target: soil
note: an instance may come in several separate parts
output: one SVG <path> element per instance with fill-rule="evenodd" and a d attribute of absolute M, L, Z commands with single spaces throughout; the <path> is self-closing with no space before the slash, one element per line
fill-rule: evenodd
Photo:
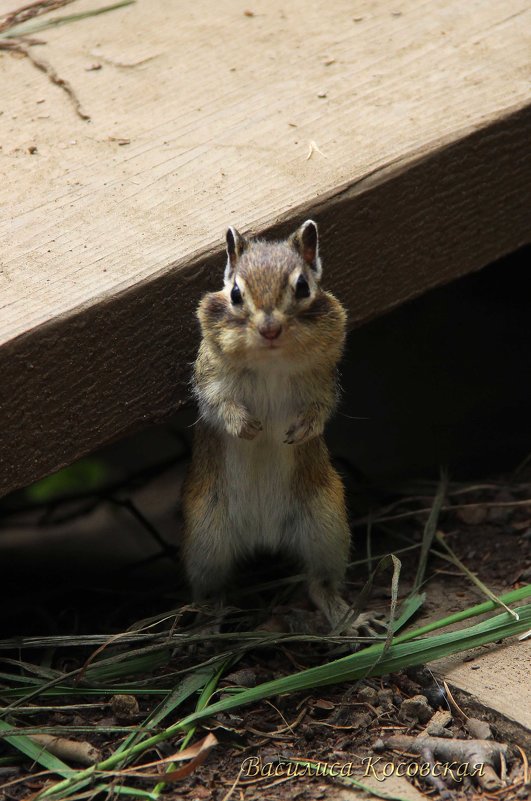
<path fill-rule="evenodd" d="M 504 742 L 505 731 L 489 713 L 456 705 L 439 678 L 426 667 L 379 678 L 275 698 L 207 720 L 196 734 L 195 741 L 211 731 L 219 741 L 206 760 L 190 775 L 167 787 L 164 798 L 216 799 L 317 799 L 338 796 L 348 779 L 322 775 L 323 763 L 341 765 L 350 778 L 375 787 L 375 777 L 389 764 L 410 766 L 422 763 L 424 759 L 385 748 L 381 742 L 393 734 L 418 735 L 437 711 L 450 713 L 440 733 L 446 738 L 471 738 L 468 716 L 490 721 L 487 736 Z M 81 636 L 94 633 L 117 634 L 136 621 L 187 601 L 185 589 L 175 590 L 174 552 L 157 547 L 157 558 L 152 554 L 129 570 L 98 573 L 85 552 L 85 574 L 82 580 L 78 564 L 68 576 L 68 565 L 55 558 L 55 576 L 48 574 L 46 562 L 29 564 L 5 586 L 1 616 L 5 634 Z M 501 479 L 480 485 L 452 487 L 446 505 L 463 507 L 442 512 L 438 526 L 459 558 L 494 592 L 501 593 L 527 583 L 530 573 L 531 507 L 522 503 L 529 495 L 529 484 Z M 97 727 L 132 726 L 145 718 L 161 698 L 137 693 L 136 700 L 112 701 L 104 692 L 74 702 L 91 705 L 69 710 L 72 699 L 64 699 L 65 708 L 15 716 L 19 726 L 81 726 L 87 729 L 71 737 L 86 740 L 107 756 L 125 734 L 95 731 Z M 338 653 L 337 644 L 293 642 L 247 652 L 222 681 L 217 695 L 222 697 L 231 686 L 250 686 L 325 662 Z M 415 493 L 386 495 L 378 513 L 374 514 L 372 551 L 378 554 L 419 542 L 426 515 L 417 510 L 430 507 L 435 487 Z M 426 582 L 427 600 L 421 615 L 428 620 L 481 601 L 481 595 L 455 566 L 431 556 Z M 87 498 L 54 505 L 53 509 L 15 511 L 17 499 L 11 498 L 2 511 L 6 533 L 24 530 L 39 518 L 45 540 L 66 525 L 70 536 L 80 521 L 98 520 L 100 500 L 87 511 Z M 509 745 L 505 779 L 491 792 L 479 788 L 471 776 L 458 783 L 446 782 L 454 799 L 526 799 L 524 780 L 528 771 L 517 736 Z M 5 743 L 0 746 L 0 799 L 25 799 L 51 782 Z M 276 620 L 316 621 L 316 615 L 301 595 L 291 599 L 275 593 L 258 592 L 244 603 L 255 624 L 273 611 Z M 73 644 L 68 648 L 3 650 L 25 675 L 32 675 L 20 662 L 45 665 L 67 671 L 82 665 L 96 648 Z M 176 652 L 160 670 L 135 677 L 157 687 L 166 675 L 214 656 L 217 642 L 206 638 L 194 651 Z M 414 788 L 432 798 L 444 797 L 446 788 L 416 776 L 400 780 L 398 797 L 414 799 Z M 416 572 L 418 549 L 401 553 L 400 595 L 405 597 Z M 371 607 L 384 612 L 390 605 L 390 572 L 380 573 L 373 589 Z M 367 577 L 367 565 L 352 566 L 347 591 L 351 603 Z M 176 753 L 180 745 L 177 739 L 162 744 L 141 759 L 147 762 Z M 164 473 L 147 481 L 157 498 L 163 497 Z M 365 537 L 364 509 L 353 515 L 354 531 Z M 293 758 L 321 764 L 320 773 L 315 767 L 295 770 Z M 271 572 L 262 566 L 248 582 L 253 587 Z M 146 486 L 128 492 L 133 503 L 144 496 Z M 193 698 L 176 713 L 180 716 L 193 710 L 196 702 Z M 136 781 L 138 787 L 151 790 L 155 781 Z M 156 585 L 151 584 L 155 564 L 159 572 Z M 361 542 L 355 556 L 365 558 Z M 7 661 L 2 670 L 13 671 L 13 663 Z M 189 625 L 186 614 L 178 625 Z M 61 697 L 48 703 L 61 706 Z"/>

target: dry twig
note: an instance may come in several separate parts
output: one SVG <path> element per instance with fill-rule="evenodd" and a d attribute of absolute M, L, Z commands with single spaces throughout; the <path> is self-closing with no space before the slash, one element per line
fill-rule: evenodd
<path fill-rule="evenodd" d="M 24 44 L 20 43 L 16 51 L 23 53 L 33 64 L 33 65 L 46 74 L 50 81 L 61 88 L 69 97 L 76 113 L 82 120 L 89 121 L 91 118 L 82 108 L 81 104 L 74 90 L 69 82 L 65 79 L 60 77 L 56 71 L 50 63 L 43 59 L 35 56 Z"/>
<path fill-rule="evenodd" d="M 470 765 L 482 766 L 482 770 L 474 774 L 482 788 L 488 792 L 503 786 L 494 769 L 496 765 L 503 766 L 508 750 L 508 745 L 486 740 L 479 740 L 451 739 L 427 736 L 418 736 L 395 735 L 384 739 L 384 745 L 389 748 L 405 751 L 421 755 L 427 748 L 437 759 L 452 762 L 468 763 Z"/>
<path fill-rule="evenodd" d="M 100 761 L 102 757 L 101 752 L 89 743 L 85 741 L 76 741 L 46 734 L 26 735 L 34 742 L 45 750 L 61 759 L 67 761 L 72 761 L 86 766 L 90 766 Z"/>
<path fill-rule="evenodd" d="M 75 1 L 73 0 L 36 0 L 36 1 L 23 6 L 4 15 L 0 20 L 0 33 L 33 18 L 57 9 Z"/>

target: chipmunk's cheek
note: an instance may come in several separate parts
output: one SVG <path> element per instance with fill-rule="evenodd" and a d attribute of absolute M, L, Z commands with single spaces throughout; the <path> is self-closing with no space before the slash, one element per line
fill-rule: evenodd
<path fill-rule="evenodd" d="M 245 343 L 245 335 L 241 330 L 228 328 L 221 333 L 219 340 L 219 344 L 222 351 L 228 354 L 232 354 L 240 350 Z"/>

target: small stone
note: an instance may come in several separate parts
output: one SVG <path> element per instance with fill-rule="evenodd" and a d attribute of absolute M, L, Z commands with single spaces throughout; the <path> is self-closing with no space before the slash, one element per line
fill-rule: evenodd
<path fill-rule="evenodd" d="M 439 710 L 434 713 L 428 725 L 428 726 L 432 723 L 436 723 L 442 726 L 448 726 L 452 721 L 452 713 L 448 710 Z"/>
<path fill-rule="evenodd" d="M 210 787 L 203 787 L 198 785 L 193 788 L 193 799 L 212 799 L 212 794 Z"/>
<path fill-rule="evenodd" d="M 327 92 L 325 91 L 319 91 L 317 95 L 318 98 L 323 99 L 327 97 Z"/>
<path fill-rule="evenodd" d="M 330 711 L 335 709 L 335 705 L 331 702 L 324 699 L 316 699 L 312 704 L 312 708 L 325 711 Z"/>
<path fill-rule="evenodd" d="M 255 671 L 249 668 L 245 668 L 234 672 L 225 677 L 225 681 L 230 684 L 249 688 L 256 686 L 257 680 Z"/>
<path fill-rule="evenodd" d="M 372 716 L 368 713 L 360 713 L 355 715 L 349 719 L 349 725 L 354 729 L 367 729 L 372 722 Z"/>
<path fill-rule="evenodd" d="M 459 520 L 469 526 L 474 526 L 484 522 L 487 518 L 488 514 L 488 509 L 484 506 L 477 506 L 479 507 L 464 508 L 457 511 L 456 515 Z"/>
<path fill-rule="evenodd" d="M 465 722 L 466 729 L 472 737 L 476 739 L 492 739 L 493 737 L 491 729 L 488 722 L 473 718 L 468 718 Z"/>
<path fill-rule="evenodd" d="M 434 685 L 422 690 L 422 694 L 426 697 L 428 702 L 432 708 L 437 708 L 446 705 L 446 693 L 445 688 L 441 686 Z"/>
<path fill-rule="evenodd" d="M 399 718 L 403 721 L 417 721 L 421 723 L 427 723 L 431 718 L 433 714 L 433 711 L 429 705 L 425 695 L 417 695 L 404 700 L 399 711 Z"/>
<path fill-rule="evenodd" d="M 359 700 L 371 703 L 375 703 L 378 698 L 378 694 L 376 690 L 372 687 L 367 685 L 363 687 L 359 690 L 357 694 Z"/>
<path fill-rule="evenodd" d="M 509 506 L 490 506 L 488 512 L 488 520 L 494 522 L 505 522 L 512 515 L 514 510 L 510 505 L 514 500 L 514 498 L 511 493 L 505 490 L 501 490 L 494 498 L 494 503 L 507 504 Z"/>
<path fill-rule="evenodd" d="M 418 736 L 426 735 L 440 737 L 452 737 L 452 733 L 446 728 L 452 721 L 452 714 L 447 710 L 437 710 L 428 723 L 425 730 Z"/>
<path fill-rule="evenodd" d="M 394 705 L 394 694 L 392 689 L 388 688 L 379 690 L 377 694 L 379 704 L 383 707 L 384 710 L 390 710 Z"/>
<path fill-rule="evenodd" d="M 137 699 L 133 695 L 118 694 L 113 696 L 110 705 L 113 713 L 117 720 L 121 720 L 128 721 L 137 717 L 140 711 Z"/>
<path fill-rule="evenodd" d="M 449 730 L 438 724 L 429 724 L 426 732 L 430 736 L 442 738 L 452 738 L 453 736 Z"/>
<path fill-rule="evenodd" d="M 307 724 L 303 724 L 300 728 L 300 732 L 306 741 L 312 741 L 315 737 L 316 733 L 314 728 Z"/>

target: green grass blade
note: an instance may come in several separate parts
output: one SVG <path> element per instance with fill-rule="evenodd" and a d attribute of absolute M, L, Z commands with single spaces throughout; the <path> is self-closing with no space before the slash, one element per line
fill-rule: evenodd
<path fill-rule="evenodd" d="M 46 29 L 81 20 L 127 6 L 135 2 L 135 0 L 122 0 L 111 5 L 83 12 L 63 16 L 51 19 L 33 19 L 14 26 L 0 33 L 0 39 L 19 38 L 17 37 L 32 35 Z"/>
<path fill-rule="evenodd" d="M 425 525 L 416 576 L 413 584 L 412 595 L 417 593 L 424 580 L 429 554 L 437 529 L 440 513 L 446 496 L 448 481 L 445 471 L 441 471 L 441 476 L 432 507 Z"/>
<path fill-rule="evenodd" d="M 425 602 L 426 594 L 424 593 L 418 593 L 411 595 L 405 600 L 401 606 L 399 617 L 393 622 L 392 629 L 394 633 L 398 632 L 403 627 Z"/>
<path fill-rule="evenodd" d="M 123 654 L 119 654 L 91 664 L 84 673 L 83 681 L 87 683 L 98 683 L 107 684 L 111 681 L 139 673 L 142 674 L 152 672 L 161 667 L 167 665 L 171 657 L 171 651 L 167 646 L 149 646 L 142 652 L 133 651 Z"/>
<path fill-rule="evenodd" d="M 158 797 L 151 792 L 132 787 L 121 785 L 112 785 L 112 798 L 115 795 L 121 795 L 130 797 L 134 797 L 146 799 L 150 799 L 150 801 L 158 801 Z M 98 784 L 91 793 L 91 797 L 98 792 L 106 793 L 107 797 L 110 798 L 109 792 L 111 788 L 105 784 Z"/>
<path fill-rule="evenodd" d="M 131 694 L 160 697 L 165 696 L 171 692 L 171 688 L 148 688 L 141 684 L 133 684 L 116 685 L 111 688 L 99 687 L 85 687 L 81 688 L 63 685 L 59 685 L 42 690 L 36 690 L 31 697 L 48 697 L 73 698 L 78 699 L 85 696 L 113 696 L 117 694 Z M 27 696 L 27 690 L 20 687 L 0 689 L 0 696 L 17 699 L 16 706 L 0 707 L 0 717 L 16 711 L 20 708 Z"/>
<path fill-rule="evenodd" d="M 14 674 L 10 674 L 2 672 L 0 672 L 0 680 L 6 680 L 11 682 L 15 682 L 19 684 L 33 687 L 40 686 L 41 683 L 38 678 L 36 678 Z"/>

